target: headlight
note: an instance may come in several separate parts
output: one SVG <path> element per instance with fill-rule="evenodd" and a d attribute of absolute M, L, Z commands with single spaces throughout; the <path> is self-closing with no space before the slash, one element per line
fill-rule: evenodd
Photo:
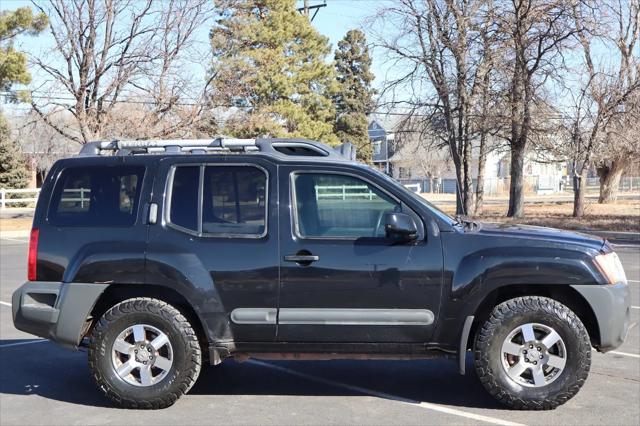
<path fill-rule="evenodd" d="M 615 252 L 609 252 L 611 253 L 597 255 L 594 260 L 601 273 L 605 276 L 609 284 L 614 284 L 622 282 L 622 283 L 627 284 L 627 280 L 625 272 L 621 262 L 618 256 Z"/>

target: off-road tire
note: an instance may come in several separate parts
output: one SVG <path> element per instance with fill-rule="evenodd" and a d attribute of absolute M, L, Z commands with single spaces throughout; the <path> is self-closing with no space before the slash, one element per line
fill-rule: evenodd
<path fill-rule="evenodd" d="M 134 298 L 123 301 L 114 306 L 103 315 L 95 326 L 91 334 L 88 356 L 89 366 L 94 380 L 103 393 L 118 407 L 140 409 L 159 409 L 171 406 L 193 386 L 200 372 L 202 359 L 201 351 L 196 333 L 185 317 L 174 307 L 162 301 L 150 298 Z M 146 387 L 134 386 L 125 382 L 115 373 L 111 359 L 111 350 L 113 342 L 119 333 L 127 327 L 138 323 L 149 324 L 161 330 L 168 335 L 174 350 L 174 361 L 170 371 L 159 383 Z"/>
<path fill-rule="evenodd" d="M 566 306 L 552 299 L 534 296 L 511 299 L 496 306 L 488 319 L 480 325 L 476 335 L 474 347 L 474 362 L 477 375 L 488 392 L 500 402 L 514 409 L 525 410 L 546 410 L 553 409 L 563 404 L 576 395 L 587 379 L 591 362 L 591 346 L 588 333 L 579 318 Z M 527 387 L 517 383 L 508 376 L 502 365 L 502 343 L 512 329 L 529 322 L 539 323 L 553 328 L 563 338 L 567 353 L 567 360 L 564 369 L 556 380 L 542 387 Z"/>

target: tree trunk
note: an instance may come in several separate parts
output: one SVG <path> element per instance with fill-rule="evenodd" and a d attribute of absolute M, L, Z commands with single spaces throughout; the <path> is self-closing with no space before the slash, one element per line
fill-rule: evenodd
<path fill-rule="evenodd" d="M 511 151 L 510 177 L 511 175 L 510 185 L 509 208 L 507 216 L 519 218 L 524 215 L 524 160 L 525 156 L 524 147 L 516 145 L 513 145 Z"/>
<path fill-rule="evenodd" d="M 455 170 L 456 174 L 456 215 L 462 215 L 466 214 L 465 207 L 464 196 L 464 192 L 461 184 L 463 181 L 463 173 L 462 166 L 458 160 L 458 162 L 454 161 Z"/>
<path fill-rule="evenodd" d="M 480 140 L 478 166 L 476 189 L 476 194 L 474 216 L 481 216 L 483 212 L 484 184 L 484 178 L 486 158 L 486 134 L 484 131 L 481 133 Z"/>
<path fill-rule="evenodd" d="M 586 170 L 583 170 L 582 174 L 578 175 L 577 173 L 574 173 L 573 178 L 574 205 L 572 217 L 580 218 L 584 215 L 585 199 L 585 186 L 587 174 Z"/>
<path fill-rule="evenodd" d="M 469 141 L 465 141 L 465 145 L 463 159 L 463 190 L 464 210 L 466 215 L 473 215 L 473 206 L 472 201 L 473 196 L 472 179 L 470 167 L 471 159 L 471 145 Z"/>
<path fill-rule="evenodd" d="M 617 201 L 618 190 L 621 178 L 625 168 L 625 166 L 622 161 L 614 160 L 609 164 L 611 165 L 603 164 L 597 167 L 600 183 L 600 193 L 598 203 L 603 204 L 611 203 Z"/>

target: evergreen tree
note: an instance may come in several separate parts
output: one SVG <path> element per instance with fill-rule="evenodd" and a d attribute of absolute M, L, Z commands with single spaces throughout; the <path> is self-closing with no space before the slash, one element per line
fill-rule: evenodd
<path fill-rule="evenodd" d="M 16 37 L 24 33 L 34 35 L 44 30 L 48 21 L 46 15 L 40 14 L 34 16 L 31 9 L 26 6 L 13 11 L 0 11 L 0 91 L 10 91 L 13 84 L 28 84 L 32 80 L 27 68 L 27 61 L 24 53 L 14 49 L 13 42 Z M 0 188 L 23 188 L 29 183 L 29 173 L 18 145 L 14 139 L 12 139 L 10 129 L 0 109 Z M 9 100 L 14 101 L 22 97 L 12 94 L 4 96 Z"/>
<path fill-rule="evenodd" d="M 4 117 L 0 113 L 0 188 L 22 188 L 26 187 L 29 181 L 29 173 L 21 153 L 18 145 L 14 139 L 12 139 L 9 127 Z"/>
<path fill-rule="evenodd" d="M 360 30 L 350 30 L 338 44 L 338 48 L 335 53 L 335 62 L 337 77 L 340 87 L 335 97 L 336 112 L 335 131 L 339 139 L 343 142 L 352 142 L 356 148 L 358 160 L 368 163 L 372 161 L 372 147 L 368 135 L 368 125 L 367 114 L 372 108 L 374 91 L 371 87 L 371 83 L 374 77 L 370 70 L 371 62 L 365 36 Z"/>
<path fill-rule="evenodd" d="M 217 0 L 216 5 L 221 11 L 211 32 L 211 42 L 214 55 L 212 87 L 212 102 L 217 105 L 234 106 L 239 108 L 228 120 L 223 132 L 238 136 L 273 136 L 302 137 L 318 140 L 334 145 L 339 142 L 333 131 L 335 112 L 332 98 L 337 87 L 333 65 L 325 60 L 330 51 L 328 39 L 318 33 L 305 16 L 297 12 L 294 0 L 265 0 L 258 2 L 247 0 Z"/>
<path fill-rule="evenodd" d="M 30 84 L 31 78 L 27 68 L 27 61 L 24 53 L 14 49 L 13 42 L 16 37 L 21 34 L 26 33 L 34 35 L 42 31 L 46 26 L 48 21 L 46 16 L 42 13 L 34 16 L 30 7 L 24 7 L 10 12 L 6 11 L 0 12 L 0 91 L 9 91 L 14 83 L 23 84 Z M 10 96 L 9 99 L 14 100 L 16 96 Z"/>

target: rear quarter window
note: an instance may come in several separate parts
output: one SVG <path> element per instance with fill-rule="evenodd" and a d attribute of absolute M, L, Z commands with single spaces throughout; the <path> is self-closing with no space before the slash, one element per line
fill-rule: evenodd
<path fill-rule="evenodd" d="M 120 166 L 116 167 L 100 166 L 74 167 L 64 169 L 57 181 L 49 208 L 48 217 L 49 223 L 56 226 L 130 226 L 135 223 L 140 196 L 140 191 L 145 170 L 144 166 Z"/>

